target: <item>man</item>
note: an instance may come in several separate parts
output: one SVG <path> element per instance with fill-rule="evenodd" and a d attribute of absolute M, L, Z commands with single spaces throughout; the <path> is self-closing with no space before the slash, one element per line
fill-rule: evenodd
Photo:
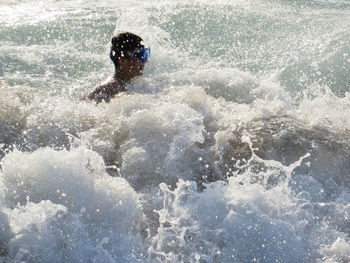
<path fill-rule="evenodd" d="M 137 76 L 142 75 L 145 64 L 150 56 L 150 48 L 146 48 L 141 43 L 142 39 L 138 36 L 129 32 L 125 32 L 113 37 L 111 42 L 112 44 L 110 52 L 110 57 L 114 64 L 115 68 L 115 72 L 113 78 L 109 82 L 98 87 L 88 95 L 88 99 L 94 100 L 98 103 L 102 101 L 109 102 L 118 92 L 126 91 L 126 87 L 128 83 Z"/>

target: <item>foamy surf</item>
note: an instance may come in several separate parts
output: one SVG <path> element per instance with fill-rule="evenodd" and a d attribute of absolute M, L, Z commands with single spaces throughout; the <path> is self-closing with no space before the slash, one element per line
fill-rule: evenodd
<path fill-rule="evenodd" d="M 0 1 L 1 22 L 0 73 L 0 262 L 328 262 L 350 262 L 350 189 L 349 54 L 349 2 L 317 1 L 303 3 L 286 1 L 210 2 L 147 2 L 138 4 L 105 2 L 99 4 L 61 1 L 53 1 L 44 3 Z M 141 35 L 152 49 L 152 58 L 145 70 L 144 76 L 133 83 L 127 93 L 120 94 L 108 104 L 96 104 L 79 99 L 110 75 L 112 69 L 108 59 L 108 47 L 111 34 L 126 29 Z"/>

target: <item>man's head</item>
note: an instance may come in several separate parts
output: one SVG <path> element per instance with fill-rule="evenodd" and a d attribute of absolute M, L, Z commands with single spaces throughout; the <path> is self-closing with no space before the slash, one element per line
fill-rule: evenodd
<path fill-rule="evenodd" d="M 122 75 L 118 77 L 129 79 L 139 75 L 142 75 L 143 71 L 144 65 L 149 55 L 149 50 L 145 49 L 143 44 L 141 44 L 142 38 L 134 34 L 129 32 L 124 32 L 126 33 L 121 33 L 116 36 L 112 38 L 111 44 L 110 59 L 114 62 L 116 70 Z M 144 52 L 148 52 L 148 54 L 144 54 Z"/>

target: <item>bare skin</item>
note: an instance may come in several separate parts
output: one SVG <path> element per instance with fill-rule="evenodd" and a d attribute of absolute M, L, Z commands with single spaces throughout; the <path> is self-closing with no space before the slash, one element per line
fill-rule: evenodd
<path fill-rule="evenodd" d="M 95 100 L 98 103 L 102 101 L 109 102 L 115 95 L 119 93 L 127 90 L 126 87 L 135 77 L 142 75 L 145 63 L 136 58 L 132 57 L 133 58 L 118 58 L 118 67 L 115 68 L 115 73 L 112 79 L 108 82 L 98 87 L 86 97 L 91 100 Z"/>

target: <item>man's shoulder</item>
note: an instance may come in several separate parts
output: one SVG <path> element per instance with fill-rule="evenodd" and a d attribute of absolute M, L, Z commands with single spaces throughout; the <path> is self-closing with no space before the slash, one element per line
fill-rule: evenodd
<path fill-rule="evenodd" d="M 88 95 L 88 99 L 93 100 L 97 101 L 95 102 L 101 102 L 103 99 L 105 102 L 109 102 L 111 98 L 112 98 L 117 94 L 120 92 L 124 91 L 126 90 L 122 87 L 121 86 L 117 80 L 114 79 L 110 81 L 97 87 L 95 90 Z"/>

